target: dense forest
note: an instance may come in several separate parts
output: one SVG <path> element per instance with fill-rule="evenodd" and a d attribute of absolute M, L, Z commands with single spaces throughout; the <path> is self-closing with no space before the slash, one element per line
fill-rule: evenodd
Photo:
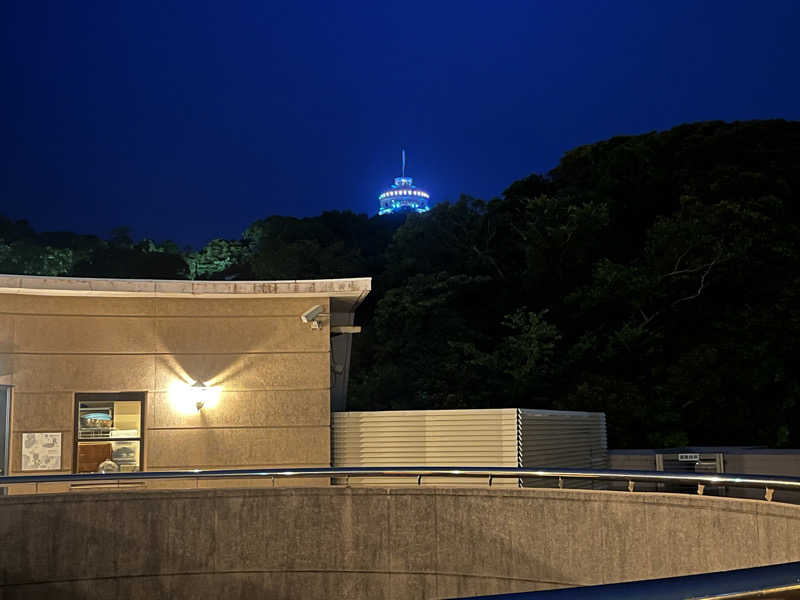
<path fill-rule="evenodd" d="M 327 212 L 312 218 L 270 217 L 254 222 L 238 240 L 214 240 L 200 250 L 182 249 L 172 242 L 134 241 L 126 228 L 115 229 L 109 239 L 63 232 L 36 233 L 26 222 L 0 218 L 0 272 L 102 277 L 225 279 L 286 279 L 373 276 L 373 291 L 356 316 L 365 331 L 354 340 L 349 409 L 382 409 L 522 407 L 604 411 L 608 416 L 610 447 L 740 444 L 800 447 L 800 122 L 773 121 L 685 124 L 665 132 L 615 138 L 570 150 L 550 173 L 513 182 L 500 198 L 485 201 L 465 196 L 435 205 L 429 213 L 372 217 L 346 212 Z"/>

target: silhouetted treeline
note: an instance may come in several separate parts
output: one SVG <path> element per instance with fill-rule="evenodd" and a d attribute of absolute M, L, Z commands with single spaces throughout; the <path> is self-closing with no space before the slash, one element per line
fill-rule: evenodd
<path fill-rule="evenodd" d="M 533 175 L 512 184 L 501 197 L 487 202 L 468 197 L 434 206 L 429 214 L 376 217 L 331 211 L 314 218 L 270 217 L 253 223 L 239 240 L 215 240 L 196 253 L 169 242 L 133 241 L 125 229 L 116 230 L 109 240 L 71 233 L 36 233 L 25 223 L 0 219 L 0 272 L 123 277 L 261 279 L 372 276 L 374 291 L 356 315 L 365 332 L 355 337 L 349 400 L 350 409 L 526 407 L 606 411 L 612 447 L 732 444 L 800 445 L 800 236 L 797 204 L 800 187 L 800 123 L 777 121 L 707 122 L 680 126 L 666 132 L 616 138 L 572 150 L 548 175 Z"/>

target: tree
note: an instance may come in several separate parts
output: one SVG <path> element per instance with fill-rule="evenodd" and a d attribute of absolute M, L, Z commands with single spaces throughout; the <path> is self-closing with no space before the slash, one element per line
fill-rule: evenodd
<path fill-rule="evenodd" d="M 188 261 L 191 267 L 192 277 L 200 279 L 222 277 L 233 267 L 241 263 L 245 257 L 247 246 L 244 242 L 221 239 L 214 239 L 199 251 L 190 255 Z"/>
<path fill-rule="evenodd" d="M 132 239 L 129 229 L 116 230 L 109 241 L 63 232 L 37 233 L 25 222 L 0 218 L 0 267 L 7 272 L 127 277 L 286 279 L 373 276 L 373 290 L 355 316 L 365 331 L 353 340 L 349 407 L 362 409 L 528 407 L 605 411 L 611 447 L 723 444 L 800 445 L 800 347 L 800 123 L 777 121 L 696 123 L 638 136 L 622 136 L 570 150 L 548 175 L 534 174 L 511 184 L 500 198 L 485 201 L 467 196 L 434 205 L 428 214 L 372 216 L 337 210 L 306 218 L 273 216 L 253 222 L 240 240 L 214 240 L 197 252 L 179 252 L 175 244 Z"/>
<path fill-rule="evenodd" d="M 66 274 L 71 270 L 73 259 L 73 252 L 69 249 L 54 248 L 47 246 L 42 247 L 30 242 L 18 241 L 11 244 L 0 243 L 0 272 L 10 274 L 24 274 L 57 276 Z"/>

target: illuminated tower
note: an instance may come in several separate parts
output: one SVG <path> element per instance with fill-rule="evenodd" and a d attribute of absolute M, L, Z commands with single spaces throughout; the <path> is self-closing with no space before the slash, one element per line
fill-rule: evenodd
<path fill-rule="evenodd" d="M 379 195 L 379 215 L 389 214 L 404 211 L 422 213 L 429 211 L 429 194 L 423 190 L 416 187 L 413 183 L 413 178 L 405 176 L 405 150 L 402 149 L 402 176 L 394 178 L 394 184 L 388 189 Z"/>

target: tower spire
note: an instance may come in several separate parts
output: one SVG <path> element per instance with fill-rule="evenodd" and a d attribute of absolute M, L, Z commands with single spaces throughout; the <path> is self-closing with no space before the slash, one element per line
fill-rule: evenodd
<path fill-rule="evenodd" d="M 378 214 L 382 215 L 391 213 L 407 211 L 421 213 L 429 211 L 430 194 L 414 185 L 413 178 L 405 176 L 406 156 L 405 148 L 401 146 L 401 163 L 402 175 L 394 178 L 394 185 L 382 192 L 378 197 L 380 204 Z"/>

